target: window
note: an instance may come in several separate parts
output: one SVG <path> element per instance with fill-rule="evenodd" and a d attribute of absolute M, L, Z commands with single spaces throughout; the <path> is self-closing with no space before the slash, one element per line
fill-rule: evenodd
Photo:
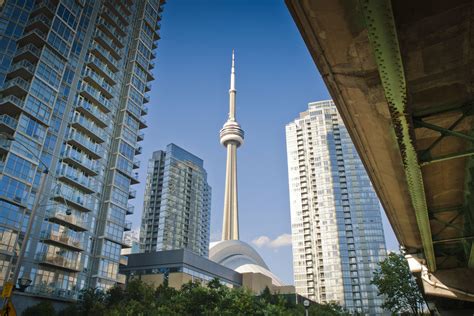
<path fill-rule="evenodd" d="M 12 153 L 11 153 L 5 167 L 5 171 L 11 175 L 25 180 L 29 182 L 33 181 L 34 168 L 33 164 L 22 158 Z"/>

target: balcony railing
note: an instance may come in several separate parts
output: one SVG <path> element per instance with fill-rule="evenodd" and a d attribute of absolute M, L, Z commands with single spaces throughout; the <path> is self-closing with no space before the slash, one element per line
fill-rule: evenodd
<path fill-rule="evenodd" d="M 137 146 L 135 149 L 135 153 L 136 155 L 140 155 L 142 152 L 143 147 L 141 146 Z"/>
<path fill-rule="evenodd" d="M 71 271 L 76 272 L 80 271 L 79 264 L 78 260 L 73 260 L 57 254 L 53 254 L 44 252 L 42 253 L 38 253 L 36 257 L 36 261 L 37 260 L 42 264 L 44 264 L 60 268 Z"/>
<path fill-rule="evenodd" d="M 35 67 L 36 67 L 34 64 L 27 60 L 21 60 L 12 65 L 12 66 L 7 77 L 21 76 L 24 79 L 30 79 L 33 75 L 35 71 Z"/>
<path fill-rule="evenodd" d="M 125 221 L 124 228 L 125 231 L 130 231 L 132 228 L 132 222 L 129 221 Z"/>
<path fill-rule="evenodd" d="M 123 36 L 124 36 L 122 32 L 119 33 L 114 26 L 113 26 L 104 19 L 103 18 L 99 18 L 99 26 L 103 28 L 104 32 L 106 32 L 110 34 L 114 37 L 116 42 L 120 42 L 123 38 Z M 124 45 L 120 43 L 119 45 L 123 45 L 122 46 Z"/>
<path fill-rule="evenodd" d="M 43 44 L 46 42 L 47 34 L 39 29 L 32 29 L 32 30 L 26 33 L 18 39 L 18 43 L 32 43 L 37 45 L 38 46 Z"/>
<path fill-rule="evenodd" d="M 76 106 L 83 109 L 86 115 L 92 116 L 95 121 L 103 127 L 107 126 L 109 122 L 109 119 L 107 115 L 89 102 L 84 99 L 81 98 L 77 104 Z"/>
<path fill-rule="evenodd" d="M 11 145 L 12 141 L 7 139 L 3 137 L 1 138 L 0 139 L 0 150 L 4 151 L 5 152 L 9 152 Z"/>
<path fill-rule="evenodd" d="M 137 172 L 132 172 L 130 176 L 132 181 L 131 180 L 131 184 L 138 184 L 139 182 L 139 176 Z"/>
<path fill-rule="evenodd" d="M 102 146 L 98 144 L 94 143 L 85 136 L 81 134 L 80 134 L 73 129 L 71 129 L 69 133 L 68 139 L 73 142 L 79 147 L 82 149 L 86 150 L 90 156 L 96 159 L 100 158 L 104 155 L 104 150 Z"/>
<path fill-rule="evenodd" d="M 56 10 L 56 5 L 53 4 L 52 1 L 46 0 L 41 0 L 37 2 L 36 2 L 33 8 L 31 15 L 33 16 L 42 12 L 49 14 L 50 16 L 54 15 L 54 14 Z"/>
<path fill-rule="evenodd" d="M 99 172 L 99 165 L 94 160 L 88 159 L 86 155 L 78 152 L 78 151 L 72 149 L 72 148 L 68 148 L 62 153 L 63 157 L 63 160 L 69 162 L 67 163 L 77 164 L 79 168 L 80 168 L 88 174 L 93 176 L 98 174 Z"/>
<path fill-rule="evenodd" d="M 15 130 L 18 124 L 18 121 L 14 118 L 6 114 L 2 114 L 4 115 L 0 115 L 0 125 L 4 125 L 8 127 L 11 130 Z M 1 126 L 0 129 L 1 131 Z"/>
<path fill-rule="evenodd" d="M 126 275 L 122 274 L 117 274 L 117 283 L 121 284 L 125 284 L 126 282 Z"/>
<path fill-rule="evenodd" d="M 98 29 L 94 32 L 94 36 L 96 40 L 96 41 L 104 43 L 107 47 L 112 55 L 116 55 L 114 56 L 118 59 L 122 58 L 121 57 L 121 47 L 117 46 L 113 41 L 113 40 L 108 37 L 105 33 Z"/>
<path fill-rule="evenodd" d="M 61 186 L 57 186 L 57 189 L 53 193 L 54 199 L 62 201 L 66 200 L 68 203 L 72 204 L 81 210 L 86 212 L 93 211 L 95 205 L 94 201 L 90 196 L 86 196 L 76 191 L 70 191 L 64 192 L 67 190 L 61 190 Z"/>
<path fill-rule="evenodd" d="M 127 210 L 126 215 L 129 215 L 134 214 L 134 206 L 132 205 L 128 205 L 128 206 Z"/>
<path fill-rule="evenodd" d="M 81 85 L 80 90 L 82 90 L 85 97 L 98 106 L 99 106 L 103 109 L 108 112 L 110 112 L 112 108 L 112 106 L 109 100 L 105 97 L 97 90 L 90 85 L 84 82 Z"/>
<path fill-rule="evenodd" d="M 58 205 L 53 205 L 52 207 L 47 209 L 47 216 L 49 221 L 57 223 L 76 231 L 88 231 L 86 223 L 76 216 L 72 215 L 68 215 L 65 213 L 56 209 Z"/>
<path fill-rule="evenodd" d="M 97 184 L 94 178 L 84 176 L 82 172 L 80 172 L 76 169 L 72 168 L 66 168 L 68 169 L 63 169 L 58 172 L 57 175 L 58 178 L 62 178 L 70 184 L 79 187 L 80 189 L 89 193 L 95 193 Z"/>
<path fill-rule="evenodd" d="M 81 251 L 83 250 L 83 246 L 80 240 L 72 238 L 72 237 L 65 234 L 60 233 L 51 231 L 49 232 L 44 232 L 44 230 L 41 234 L 41 238 L 45 241 L 49 241 L 54 243 L 76 251 Z"/>
<path fill-rule="evenodd" d="M 123 255 L 121 255 L 120 258 L 119 264 L 125 266 L 129 265 L 128 264 L 128 257 Z"/>
<path fill-rule="evenodd" d="M 28 91 L 30 86 L 29 82 L 20 77 L 17 77 L 12 79 L 5 82 L 3 88 L 3 93 L 6 94 L 10 92 L 16 96 L 21 96 L 25 95 Z"/>
<path fill-rule="evenodd" d="M 91 69 L 87 69 L 84 73 L 84 77 L 86 78 L 88 77 L 92 79 L 94 84 L 100 89 L 102 93 L 107 95 L 108 99 L 112 98 L 114 94 L 113 89 L 105 80 L 105 79 Z"/>
<path fill-rule="evenodd" d="M 104 76 L 108 78 L 108 81 L 115 84 L 117 79 L 116 80 L 116 76 L 114 72 L 118 71 L 118 68 L 114 67 L 114 71 L 111 70 L 105 63 L 95 56 L 90 53 L 89 53 L 87 59 L 86 57 L 86 61 L 90 64 L 89 66 L 95 70 L 102 73 Z M 97 49 L 95 50 L 97 50 L 102 53 L 103 52 Z M 99 45 L 96 46 L 99 47 Z"/>
<path fill-rule="evenodd" d="M 67 290 L 58 288 L 54 286 L 52 286 L 45 284 L 41 284 L 39 285 L 32 285 L 28 287 L 26 291 L 29 293 L 37 294 L 54 297 L 59 298 L 76 300 L 79 296 L 79 292 L 74 290 Z"/>
<path fill-rule="evenodd" d="M 77 115 L 73 117 L 72 122 L 74 125 L 80 125 L 80 129 L 85 133 L 86 133 L 93 139 L 97 142 L 101 143 L 105 141 L 106 141 L 107 137 L 105 130 L 96 126 L 93 122 L 88 120 L 84 117 L 79 115 Z"/>
<path fill-rule="evenodd" d="M 41 53 L 41 49 L 30 43 L 18 49 L 14 58 L 13 57 L 13 61 L 16 61 L 22 59 L 22 57 L 29 57 L 29 61 L 34 61 L 38 60 Z"/>
<path fill-rule="evenodd" d="M 140 167 L 141 163 L 138 159 L 134 159 L 133 162 L 133 169 L 138 169 Z"/>
<path fill-rule="evenodd" d="M 49 18 L 45 15 L 41 14 L 33 17 L 29 19 L 25 28 L 25 31 L 29 31 L 37 27 L 42 29 L 45 32 L 47 32 L 51 24 L 51 19 Z"/>
<path fill-rule="evenodd" d="M 136 198 L 137 192 L 136 190 L 130 190 L 129 193 L 129 199 L 133 199 Z"/>
<path fill-rule="evenodd" d="M 126 24 L 120 19 L 115 15 L 117 14 L 112 13 L 110 9 L 106 8 L 103 9 L 103 14 L 102 14 L 104 18 L 108 19 L 117 25 L 117 28 L 124 30 L 126 29 L 128 25 L 128 20 Z"/>
<path fill-rule="evenodd" d="M 119 62 L 117 58 L 115 57 L 98 43 L 94 42 L 92 49 L 99 52 L 98 57 L 102 59 L 105 63 L 106 62 L 109 67 L 112 68 L 112 72 L 108 69 L 102 69 L 102 71 L 106 72 L 107 70 L 107 74 L 112 80 L 113 78 L 113 83 L 111 84 L 115 84 L 116 79 L 114 73 L 119 71 L 117 70 L 119 70 L 117 65 Z M 106 66 L 101 64 L 98 66 L 105 68 L 106 68 Z"/>
<path fill-rule="evenodd" d="M 140 117 L 139 120 L 139 128 L 142 129 L 147 127 L 146 119 L 144 117 Z"/>

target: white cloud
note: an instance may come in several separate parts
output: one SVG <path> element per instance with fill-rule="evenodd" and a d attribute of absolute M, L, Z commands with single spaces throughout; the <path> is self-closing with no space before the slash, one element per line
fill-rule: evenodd
<path fill-rule="evenodd" d="M 265 235 L 255 238 L 257 239 L 252 240 L 252 243 L 259 248 L 264 247 L 274 248 L 274 249 L 291 245 L 291 235 L 289 234 L 283 234 L 272 240 L 267 236 L 263 236 Z"/>

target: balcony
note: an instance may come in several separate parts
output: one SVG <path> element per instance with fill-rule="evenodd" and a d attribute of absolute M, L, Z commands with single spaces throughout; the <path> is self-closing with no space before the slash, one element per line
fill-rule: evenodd
<path fill-rule="evenodd" d="M 32 285 L 27 288 L 26 292 L 40 295 L 41 296 L 47 296 L 64 299 L 69 300 L 77 300 L 79 296 L 79 291 L 72 290 L 68 290 L 57 288 L 53 286 L 46 284 L 40 284 L 38 285 Z"/>
<path fill-rule="evenodd" d="M 145 92 L 147 92 L 151 91 L 151 85 L 149 84 L 148 83 L 145 87 Z"/>
<path fill-rule="evenodd" d="M 42 252 L 44 253 L 38 253 L 36 257 L 40 264 L 53 267 L 63 269 L 72 272 L 79 272 L 80 270 L 79 265 L 80 267 L 80 262 L 77 260 L 73 260 L 65 257 L 58 254 L 54 254 L 48 253 Z"/>
<path fill-rule="evenodd" d="M 61 192 L 60 187 L 58 187 L 58 189 L 53 192 L 53 199 L 57 201 L 60 201 L 66 204 L 71 205 L 80 210 L 84 212 L 89 212 L 94 210 L 94 203 L 92 199 L 84 197 L 82 194 L 74 193 L 65 194 Z"/>
<path fill-rule="evenodd" d="M 148 107 L 144 105 L 143 107 L 142 105 L 141 111 L 141 115 L 147 115 L 149 111 L 149 108 Z"/>
<path fill-rule="evenodd" d="M 146 94 L 145 93 L 143 100 L 144 105 L 145 103 L 149 103 L 150 101 L 150 96 Z"/>
<path fill-rule="evenodd" d="M 18 49 L 17 48 L 16 54 L 13 58 L 13 62 L 16 62 L 23 59 L 29 60 L 30 62 L 35 63 L 37 62 L 41 53 L 41 49 L 32 44 L 28 44 L 24 46 Z"/>
<path fill-rule="evenodd" d="M 98 125 L 103 128 L 107 127 L 109 123 L 109 119 L 107 115 L 89 102 L 82 98 L 80 98 L 76 105 L 76 109 L 84 115 L 92 120 Z"/>
<path fill-rule="evenodd" d="M 34 29 L 29 32 L 26 33 L 20 37 L 17 41 L 20 45 L 24 45 L 30 43 L 36 46 L 42 46 L 46 43 L 47 33 L 44 32 L 39 29 Z"/>
<path fill-rule="evenodd" d="M 105 58 L 96 57 L 96 55 L 103 55 L 103 52 L 97 49 L 97 47 L 100 47 L 97 43 L 93 48 L 92 52 L 96 54 L 89 53 L 86 59 L 87 65 L 92 69 L 104 77 L 110 84 L 115 85 L 117 80 L 115 73 L 119 70 L 114 64 L 111 68 L 112 62 L 107 63 L 103 61 Z M 101 52 L 98 54 L 94 52 Z"/>
<path fill-rule="evenodd" d="M 102 158 L 103 154 L 103 148 L 99 145 L 94 143 L 88 139 L 88 138 L 83 135 L 78 133 L 73 129 L 74 130 L 71 130 L 68 137 L 67 142 L 77 147 L 86 152 L 90 156 L 94 159 L 98 159 Z"/>
<path fill-rule="evenodd" d="M 134 214 L 134 206 L 132 205 L 128 205 L 127 212 L 126 210 L 126 215 L 130 215 Z"/>
<path fill-rule="evenodd" d="M 28 92 L 30 86 L 29 82 L 20 77 L 16 77 L 16 78 L 9 80 L 4 83 L 2 94 L 5 95 L 13 95 L 19 98 L 25 96 Z"/>
<path fill-rule="evenodd" d="M 72 118 L 71 124 L 74 128 L 86 134 L 97 143 L 102 143 L 106 141 L 107 137 L 106 131 L 102 129 L 97 126 L 91 121 L 90 121 L 83 116 L 82 116 L 77 115 Z"/>
<path fill-rule="evenodd" d="M 140 117 L 139 122 L 139 129 L 142 129 L 147 127 L 146 119 L 142 117 Z"/>
<path fill-rule="evenodd" d="M 117 274 L 117 283 L 120 284 L 125 284 L 126 282 L 126 275 L 124 274 Z"/>
<path fill-rule="evenodd" d="M 53 18 L 56 11 L 56 6 L 52 1 L 48 0 L 41 0 L 37 2 L 36 2 L 30 15 L 30 18 L 40 14 L 43 14 Z"/>
<path fill-rule="evenodd" d="M 132 222 L 128 221 L 125 221 L 124 227 L 124 231 L 130 231 L 132 228 Z"/>
<path fill-rule="evenodd" d="M 135 190 L 131 190 L 130 189 L 128 198 L 131 199 L 135 199 L 136 197 L 137 191 Z"/>
<path fill-rule="evenodd" d="M 12 141 L 7 139 L 3 137 L 1 138 L 0 139 L 0 152 L 3 152 L 5 154 L 9 152 L 10 150 L 11 145 Z"/>
<path fill-rule="evenodd" d="M 64 212 L 55 210 L 56 209 L 51 209 L 47 211 L 47 213 L 48 221 L 51 222 L 56 223 L 69 228 L 75 231 L 80 232 L 87 231 L 87 225 L 81 219 L 76 216 L 72 215 L 66 215 Z"/>
<path fill-rule="evenodd" d="M 149 70 L 153 70 L 155 67 L 155 62 L 151 61 L 149 61 L 149 65 L 148 68 Z"/>
<path fill-rule="evenodd" d="M 111 38 L 110 38 L 104 33 L 99 29 L 96 29 L 96 30 L 93 35 L 96 42 L 100 43 L 103 47 L 109 51 L 117 60 L 121 59 L 122 55 L 121 57 L 122 52 L 121 47 L 117 46 Z"/>
<path fill-rule="evenodd" d="M 89 68 L 88 67 L 85 71 L 84 76 L 84 81 L 88 82 L 90 85 L 99 90 L 100 90 L 101 94 L 103 95 L 108 99 L 109 99 L 113 98 L 114 93 L 113 89 L 106 81 L 103 77 Z"/>
<path fill-rule="evenodd" d="M 111 105 L 109 100 L 103 96 L 100 92 L 87 83 L 83 82 L 80 87 L 80 92 L 82 96 L 95 105 L 101 108 L 104 112 L 108 113 L 111 111 L 112 105 Z"/>
<path fill-rule="evenodd" d="M 20 77 L 26 80 L 30 80 L 33 75 L 35 71 L 36 65 L 27 60 L 21 60 L 14 64 L 13 64 L 7 76 L 8 79 L 16 77 Z"/>
<path fill-rule="evenodd" d="M 51 24 L 51 19 L 46 16 L 46 15 L 41 14 L 33 17 L 34 18 L 29 19 L 25 28 L 25 32 L 29 32 L 33 29 L 37 28 L 46 33 L 48 32 Z"/>
<path fill-rule="evenodd" d="M 99 69 L 102 71 L 110 78 L 109 83 L 113 85 L 116 83 L 116 79 L 114 73 L 118 72 L 119 70 L 118 66 L 119 60 L 114 57 L 111 53 L 101 46 L 102 45 L 94 41 L 91 51 L 101 62 L 98 68 L 106 68 L 104 69 Z M 102 65 L 102 62 L 106 64 L 107 65 Z M 110 68 L 111 70 L 107 69 Z M 96 69 L 93 70 L 97 71 Z"/>
<path fill-rule="evenodd" d="M 139 182 L 139 177 L 138 173 L 135 172 L 130 175 L 131 180 L 131 184 L 138 184 Z"/>
<path fill-rule="evenodd" d="M 137 146 L 135 149 L 135 155 L 140 155 L 142 153 L 143 147 L 141 146 Z"/>
<path fill-rule="evenodd" d="M 102 13 L 102 17 L 111 23 L 115 24 L 117 28 L 118 29 L 123 29 L 125 32 L 129 24 L 128 20 L 124 19 L 126 20 L 124 21 L 117 16 L 117 13 L 113 13 L 109 8 L 105 7 L 104 6 Z"/>
<path fill-rule="evenodd" d="M 124 46 L 122 42 L 125 35 L 121 32 L 119 33 L 116 28 L 109 23 L 104 19 L 103 18 L 99 18 L 98 22 L 98 26 L 102 31 L 103 32 L 112 39 L 117 46 L 123 48 Z"/>
<path fill-rule="evenodd" d="M 107 4 L 109 8 L 109 12 L 112 11 L 114 11 L 114 15 L 113 16 L 118 18 L 122 24 L 128 25 L 129 23 L 129 21 L 125 17 L 129 15 L 118 6 L 114 5 L 113 1 L 106 1 L 105 3 Z"/>
<path fill-rule="evenodd" d="M 94 179 L 90 177 L 84 176 L 81 172 L 76 169 L 65 169 L 57 173 L 57 178 L 72 186 L 76 187 L 85 192 L 91 194 L 96 192 L 96 183 Z M 71 170 L 76 170 L 75 172 Z"/>
<path fill-rule="evenodd" d="M 41 234 L 41 238 L 43 242 L 59 246 L 75 251 L 83 251 L 84 249 L 82 243 L 78 240 L 71 237 L 63 233 L 56 232 L 52 231 L 48 232 L 43 231 Z"/>
<path fill-rule="evenodd" d="M 122 266 L 127 266 L 128 264 L 128 257 L 123 255 L 121 255 L 119 260 L 119 264 Z"/>
<path fill-rule="evenodd" d="M 14 118 L 6 114 L 2 114 L 1 116 L 0 114 L 0 133 L 2 133 L 13 134 L 15 131 L 18 124 L 18 121 Z"/>
<path fill-rule="evenodd" d="M 62 161 L 72 165 L 82 170 L 82 171 L 90 176 L 95 176 L 99 174 L 99 167 L 97 163 L 93 160 L 88 159 L 86 155 L 78 152 L 78 151 L 71 149 L 73 148 L 67 148 L 62 154 Z"/>
<path fill-rule="evenodd" d="M 137 141 L 143 141 L 144 139 L 144 132 L 140 131 L 139 133 L 138 131 L 137 137 Z"/>
<path fill-rule="evenodd" d="M 140 162 L 139 160 L 135 159 L 133 161 L 133 169 L 137 169 L 139 168 L 141 163 Z"/>

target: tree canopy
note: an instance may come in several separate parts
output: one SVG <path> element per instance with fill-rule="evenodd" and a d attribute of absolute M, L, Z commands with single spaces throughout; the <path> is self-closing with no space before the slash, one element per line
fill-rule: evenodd
<path fill-rule="evenodd" d="M 196 282 L 185 283 L 179 291 L 164 284 L 155 288 L 139 280 L 131 280 L 125 289 L 117 286 L 104 293 L 95 289 L 90 289 L 83 291 L 81 300 L 56 314 L 49 306 L 37 305 L 29 308 L 28 313 L 22 315 L 49 316 L 153 316 L 164 315 L 168 316 L 179 315 L 204 315 L 208 316 L 219 315 L 227 316 L 246 315 L 290 315 L 304 315 L 304 307 L 287 299 L 282 295 L 272 294 L 267 287 L 260 295 L 254 295 L 249 291 L 243 288 L 230 288 L 222 284 L 216 278 L 206 285 Z M 326 316 L 348 315 L 340 305 L 332 304 L 312 304 L 309 309 L 309 315 L 313 316 L 317 315 Z"/>
<path fill-rule="evenodd" d="M 423 315 L 424 300 L 420 292 L 417 284 L 409 268 L 408 263 L 403 255 L 394 253 L 390 253 L 386 259 L 379 263 L 379 268 L 374 272 L 374 276 L 371 282 L 377 286 L 379 294 L 384 297 L 383 308 L 389 310 L 394 313 L 405 312 L 409 312 L 414 315 Z"/>

